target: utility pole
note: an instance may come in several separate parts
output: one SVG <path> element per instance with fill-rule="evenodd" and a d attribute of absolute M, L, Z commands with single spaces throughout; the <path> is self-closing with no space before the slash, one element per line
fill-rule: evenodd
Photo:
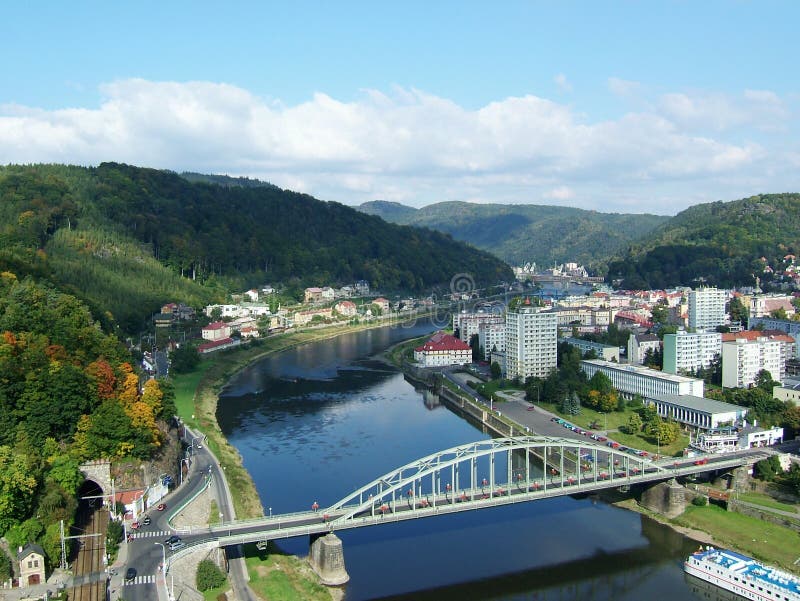
<path fill-rule="evenodd" d="M 61 555 L 61 567 L 64 571 L 67 569 L 66 558 L 66 553 L 64 533 L 64 521 L 63 518 L 60 522 L 60 533 Z"/>

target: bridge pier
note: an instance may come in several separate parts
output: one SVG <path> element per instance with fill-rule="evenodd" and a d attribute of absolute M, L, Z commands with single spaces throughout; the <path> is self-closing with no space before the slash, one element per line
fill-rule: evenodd
<path fill-rule="evenodd" d="M 337 586 L 346 583 L 349 579 L 345 566 L 342 542 L 332 531 L 325 535 L 312 535 L 310 542 L 309 562 L 323 584 L 329 586 Z"/>
<path fill-rule="evenodd" d="M 685 509 L 687 505 L 685 488 L 673 479 L 668 482 L 661 482 L 654 485 L 645 490 L 641 496 L 641 504 L 648 509 L 671 518 L 681 514 Z"/>

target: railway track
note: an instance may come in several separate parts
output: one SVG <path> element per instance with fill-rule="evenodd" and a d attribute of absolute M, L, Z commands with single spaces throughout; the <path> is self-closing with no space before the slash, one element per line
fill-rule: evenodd
<path fill-rule="evenodd" d="M 104 571 L 106 566 L 104 565 L 103 558 L 105 551 L 105 537 L 108 520 L 108 513 L 104 510 L 93 511 L 89 508 L 85 517 L 85 522 L 84 534 L 97 536 L 87 536 L 77 539 L 78 550 L 73 566 L 73 572 L 76 578 Z M 97 582 L 76 586 L 69 590 L 69 601 L 106 601 L 107 580 L 105 578 Z"/>

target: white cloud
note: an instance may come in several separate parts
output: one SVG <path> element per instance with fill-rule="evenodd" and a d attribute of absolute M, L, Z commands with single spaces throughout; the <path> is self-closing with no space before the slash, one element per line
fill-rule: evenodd
<path fill-rule="evenodd" d="M 571 84 L 567 79 L 566 75 L 559 73 L 554 77 L 554 81 L 561 92 L 571 92 L 573 88 Z"/>
<path fill-rule="evenodd" d="M 665 94 L 658 105 L 660 110 L 625 114 L 617 118 L 593 122 L 570 106 L 532 95 L 497 100 L 474 110 L 417 89 L 365 90 L 356 101 L 342 102 L 321 92 L 294 107 L 263 99 L 233 85 L 205 82 L 155 82 L 135 79 L 111 82 L 101 89 L 105 99 L 98 108 L 48 111 L 15 105 L 0 106 L 0 163 L 61 162 L 84 165 L 113 160 L 151 167 L 252 176 L 326 199 L 352 203 L 379 198 L 418 205 L 436 201 L 470 199 L 492 202 L 538 202 L 543 197 L 564 205 L 579 198 L 586 208 L 629 210 L 630 198 L 642 197 L 638 210 L 665 213 L 677 210 L 647 198 L 681 197 L 686 190 L 696 195 L 705 186 L 709 200 L 726 197 L 719 182 L 762 182 L 760 191 L 783 188 L 798 148 L 783 148 L 782 154 L 748 137 L 715 135 L 752 121 L 746 107 L 761 107 L 774 123 L 790 114 L 780 97 L 768 91 L 747 91 L 732 104 L 720 95 Z M 609 79 L 609 86 L 627 94 L 639 89 L 636 83 Z M 754 192 L 749 189 L 731 193 L 733 199 Z M 765 162 L 771 164 L 770 180 L 765 180 Z"/>
<path fill-rule="evenodd" d="M 558 200 L 560 201 L 569 200 L 575 197 L 575 193 L 571 188 L 567 186 L 559 186 L 547 192 L 544 195 L 545 198 Z"/>
<path fill-rule="evenodd" d="M 609 77 L 607 80 L 607 84 L 610 91 L 617 96 L 624 97 L 630 97 L 639 93 L 641 89 L 641 84 L 638 82 L 627 80 L 615 77 Z"/>

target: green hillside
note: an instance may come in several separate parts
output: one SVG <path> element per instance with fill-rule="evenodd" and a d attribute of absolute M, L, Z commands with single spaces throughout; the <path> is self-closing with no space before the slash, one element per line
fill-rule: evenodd
<path fill-rule="evenodd" d="M 800 194 L 786 193 L 761 195 L 729 202 L 717 202 L 697 205 L 682 212 L 654 231 L 644 240 L 628 249 L 626 253 L 610 263 L 608 273 L 609 279 L 621 279 L 623 286 L 631 288 L 660 288 L 681 285 L 691 286 L 700 283 L 729 287 L 755 284 L 755 276 L 768 285 L 773 276 L 764 272 L 763 256 L 773 267 L 780 265 L 785 254 L 796 254 L 800 247 Z"/>
<path fill-rule="evenodd" d="M 460 202 L 441 202 L 418 209 L 384 201 L 363 203 L 358 210 L 380 216 L 388 221 L 426 227 L 450 234 L 456 239 L 468 242 L 497 256 L 510 264 L 522 264 L 534 260 L 541 268 L 568 261 L 575 261 L 601 270 L 606 260 L 669 219 L 669 217 L 656 215 L 603 213 L 560 206 L 480 204 Z"/>
<path fill-rule="evenodd" d="M 198 306 L 223 295 L 226 288 L 254 285 L 262 282 L 289 283 L 296 289 L 304 285 L 337 285 L 364 279 L 380 290 L 424 291 L 449 282 L 456 273 L 470 273 L 478 285 L 512 278 L 509 267 L 491 255 L 455 241 L 446 234 L 388 223 L 337 203 L 326 202 L 246 179 L 211 176 L 192 182 L 172 172 L 107 163 L 95 168 L 48 165 L 0 167 L 0 270 L 48 280 L 88 303 L 97 318 L 133 333 L 165 301 L 180 300 Z"/>

